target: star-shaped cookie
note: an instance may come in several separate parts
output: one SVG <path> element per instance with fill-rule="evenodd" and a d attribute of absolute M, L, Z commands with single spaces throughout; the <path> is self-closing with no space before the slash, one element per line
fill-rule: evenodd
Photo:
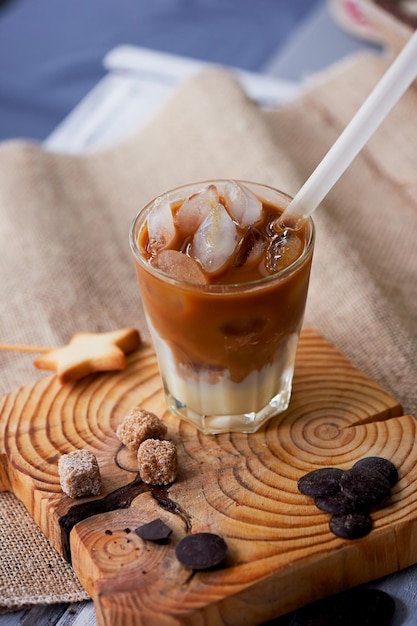
<path fill-rule="evenodd" d="M 125 355 L 139 347 L 141 340 L 139 333 L 136 329 L 125 328 L 109 332 L 101 333 L 76 333 L 67 345 L 47 352 L 34 359 L 34 364 L 36 368 L 56 371 L 58 379 L 62 383 L 72 382 L 94 372 L 117 370 L 124 370 L 127 366 L 127 360 Z"/>

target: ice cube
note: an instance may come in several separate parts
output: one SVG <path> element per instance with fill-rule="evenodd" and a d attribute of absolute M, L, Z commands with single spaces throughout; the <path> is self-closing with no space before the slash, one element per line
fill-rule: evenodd
<path fill-rule="evenodd" d="M 195 233 L 202 222 L 208 215 L 212 208 L 218 203 L 219 199 L 217 190 L 214 185 L 211 185 L 186 199 L 175 215 L 175 223 L 181 235 L 186 236 Z"/>
<path fill-rule="evenodd" d="M 245 186 L 241 185 L 234 181 L 228 181 L 225 186 L 224 197 L 226 207 L 230 214 L 242 228 L 255 224 L 261 219 L 262 213 L 262 202 Z"/>
<path fill-rule="evenodd" d="M 293 236 L 287 231 L 283 231 L 283 233 L 275 235 L 271 240 L 265 255 L 265 265 L 269 272 L 275 273 L 290 265 L 301 255 L 303 248 L 303 244 L 298 236 Z"/>
<path fill-rule="evenodd" d="M 238 235 L 235 224 L 222 204 L 217 204 L 202 223 L 195 234 L 192 242 L 191 251 L 192 256 L 198 260 L 205 271 L 209 273 L 213 273 L 219 271 L 234 254 L 238 241 Z"/>
<path fill-rule="evenodd" d="M 156 252 L 161 249 L 169 247 L 175 237 L 176 233 L 175 227 L 170 204 L 168 200 L 160 197 L 156 199 L 147 219 L 149 244 L 151 252 Z"/>
<path fill-rule="evenodd" d="M 233 265 L 236 267 L 240 267 L 246 264 L 254 264 L 261 259 L 265 250 L 267 242 L 266 237 L 259 231 L 253 227 L 249 227 L 242 239 L 235 257 Z"/>
<path fill-rule="evenodd" d="M 152 265 L 156 267 L 173 278 L 191 283 L 202 284 L 208 283 L 205 276 L 196 260 L 181 252 L 176 250 L 160 250 L 152 260 Z"/>

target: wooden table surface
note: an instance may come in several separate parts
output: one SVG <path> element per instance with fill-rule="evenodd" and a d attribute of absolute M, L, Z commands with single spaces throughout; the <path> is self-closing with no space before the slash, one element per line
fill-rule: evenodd
<path fill-rule="evenodd" d="M 33 608 L 0 615 L 0 626 L 96 626 L 94 607 L 91 601 L 72 604 L 56 604 L 48 606 L 39 605 Z M 417 613 L 417 565 L 416 565 L 374 582 L 365 585 L 365 587 L 381 589 L 392 595 L 396 603 L 396 612 L 391 626 L 415 626 Z M 287 626 L 288 618 L 281 618 L 268 623 L 277 626 Z"/>
<path fill-rule="evenodd" d="M 41 605 L 28 609 L 0 615 L 0 626 L 34 625 L 43 624 L 64 626 L 75 625 L 95 626 L 96 622 L 93 603 L 89 601 L 75 604 L 57 604 L 46 606 Z M 382 589 L 390 594 L 395 600 L 397 609 L 396 614 L 391 626 L 411 626 L 416 624 L 417 604 L 417 565 L 413 565 L 396 573 L 366 584 L 365 586 Z M 308 375 L 309 370 L 307 366 L 313 355 L 326 353 L 328 360 L 332 354 L 340 360 L 339 375 L 342 365 L 351 373 L 350 366 L 342 358 L 330 345 L 326 346 L 323 340 L 311 331 L 304 331 L 300 344 L 299 363 L 304 365 L 303 371 L 304 377 L 296 373 L 294 381 L 294 399 L 300 400 L 303 379 L 309 380 Z M 287 626 L 289 620 L 288 615 L 267 623 L 279 626 Z M 138 363 L 138 372 L 142 371 L 139 366 L 147 354 L 139 354 L 135 357 Z M 387 551 L 381 543 L 381 551 L 374 553 L 383 555 Z M 402 545 L 406 546 L 408 537 L 404 535 Z M 372 571 L 376 572 L 381 571 L 376 565 Z M 352 385 L 352 376 L 346 376 Z M 331 589 L 331 580 L 329 580 L 329 594 Z M 316 352 L 311 349 L 318 345 Z M 410 497 L 414 498 L 412 490 Z M 345 562 L 345 576 L 347 575 Z M 336 623 L 330 626 L 338 626 Z M 366 380 L 361 377 L 360 381 Z"/>

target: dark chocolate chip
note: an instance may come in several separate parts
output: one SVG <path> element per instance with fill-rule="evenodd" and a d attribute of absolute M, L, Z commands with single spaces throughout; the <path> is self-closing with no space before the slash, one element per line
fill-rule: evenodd
<path fill-rule="evenodd" d="M 395 603 L 392 597 L 384 591 L 376 589 L 353 589 L 346 592 L 329 597 L 306 606 L 294 613 L 289 625 L 290 626 L 390 626 L 395 612 Z"/>
<path fill-rule="evenodd" d="M 219 565 L 224 561 L 227 553 L 227 545 L 224 539 L 217 534 L 204 532 L 190 534 L 184 537 L 178 544 L 176 548 L 176 558 L 186 567 L 196 570 L 210 569 Z"/>
<path fill-rule="evenodd" d="M 330 468 L 320 468 L 307 473 L 298 480 L 298 490 L 305 495 L 314 496 L 312 497 L 318 496 L 333 495 L 339 491 L 340 491 L 340 480 L 343 474 L 343 470 L 336 468 L 328 467 Z"/>
<path fill-rule="evenodd" d="M 157 543 L 166 541 L 171 534 L 173 530 L 168 526 L 159 518 L 154 520 L 135 529 L 136 534 L 143 539 L 147 541 L 152 541 Z"/>
<path fill-rule="evenodd" d="M 359 504 L 347 496 L 343 492 L 339 492 L 331 496 L 319 496 L 315 498 L 315 505 L 321 510 L 331 514 L 344 515 L 350 513 L 369 513 L 370 507 Z"/>
<path fill-rule="evenodd" d="M 390 484 L 392 488 L 397 482 L 399 478 L 397 469 L 394 464 L 390 461 L 382 457 L 374 457 L 366 457 L 356 462 L 352 467 L 352 469 L 365 467 L 371 469 L 378 471 L 383 474 Z"/>
<path fill-rule="evenodd" d="M 368 534 L 372 529 L 373 523 L 371 518 L 368 514 L 354 513 L 351 513 L 343 515 L 334 515 L 330 518 L 329 527 L 332 532 L 337 536 L 346 539 L 358 539 Z"/>
<path fill-rule="evenodd" d="M 364 467 L 358 467 L 344 472 L 340 480 L 340 486 L 343 493 L 358 504 L 371 507 L 376 506 L 380 506 L 390 495 L 390 485 L 387 479 L 380 472 Z"/>

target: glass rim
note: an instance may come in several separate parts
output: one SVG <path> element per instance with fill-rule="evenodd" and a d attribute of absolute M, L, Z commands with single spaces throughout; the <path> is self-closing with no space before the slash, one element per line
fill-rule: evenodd
<path fill-rule="evenodd" d="M 137 230 L 138 224 L 142 227 L 157 198 L 166 197 L 184 190 L 196 187 L 219 183 L 225 183 L 231 180 L 243 185 L 248 185 L 276 193 L 289 201 L 293 198 L 288 194 L 267 184 L 237 179 L 212 179 L 183 184 L 170 189 L 153 198 L 136 213 L 129 230 L 129 241 L 132 252 L 135 258 L 145 270 L 155 277 L 160 279 L 174 286 L 210 293 L 222 293 L 244 291 L 261 288 L 274 281 L 281 280 L 298 268 L 311 253 L 315 239 L 315 224 L 310 216 L 306 221 L 309 225 L 309 238 L 303 252 L 294 262 L 275 273 L 255 280 L 242 283 L 224 283 L 206 284 L 194 283 L 173 277 L 149 263 L 141 253 L 138 243 L 139 230 Z"/>

